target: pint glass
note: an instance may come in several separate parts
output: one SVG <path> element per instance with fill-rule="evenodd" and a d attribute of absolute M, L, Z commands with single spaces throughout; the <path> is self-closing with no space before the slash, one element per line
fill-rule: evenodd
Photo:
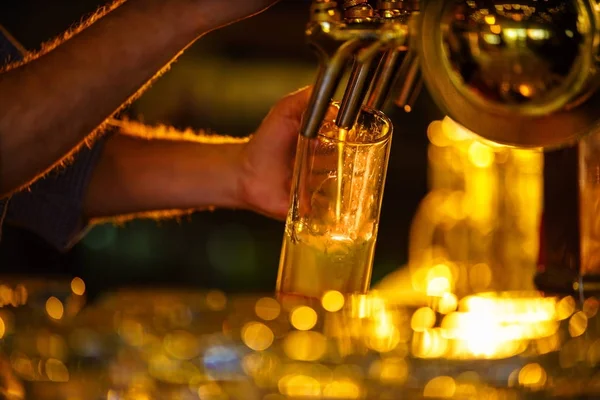
<path fill-rule="evenodd" d="M 287 219 L 277 282 L 278 296 L 298 296 L 308 298 L 319 298 L 324 292 L 335 290 L 345 294 L 366 292 L 369 287 L 382 198 L 391 143 L 392 124 L 384 114 L 370 109 L 363 109 L 354 128 L 348 131 L 337 127 L 333 121 L 340 105 L 333 103 L 317 137 L 310 139 L 301 136 L 298 141 L 295 167 L 292 185 L 291 205 Z"/>

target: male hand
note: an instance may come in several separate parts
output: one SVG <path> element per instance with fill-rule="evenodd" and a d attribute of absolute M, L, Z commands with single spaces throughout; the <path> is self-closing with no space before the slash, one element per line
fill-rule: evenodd
<path fill-rule="evenodd" d="M 241 171 L 238 185 L 240 200 L 245 207 L 262 214 L 279 219 L 285 219 L 290 203 L 290 185 L 293 173 L 293 164 L 302 116 L 308 104 L 311 88 L 305 88 L 286 96 L 273 107 L 251 139 L 245 146 L 241 152 Z"/>

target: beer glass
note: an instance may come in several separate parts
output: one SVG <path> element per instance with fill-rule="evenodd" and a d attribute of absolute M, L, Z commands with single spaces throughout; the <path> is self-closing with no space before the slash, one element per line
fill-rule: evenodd
<path fill-rule="evenodd" d="M 362 110 L 354 127 L 350 130 L 340 129 L 333 122 L 339 108 L 338 102 L 332 104 L 317 137 L 311 139 L 300 136 L 297 147 L 296 161 L 292 185 L 291 205 L 287 219 L 277 282 L 277 291 L 280 297 L 289 295 L 307 298 L 318 298 L 328 291 L 335 290 L 345 294 L 366 292 L 369 287 L 382 198 L 391 144 L 392 124 L 383 113 L 366 108 Z"/>

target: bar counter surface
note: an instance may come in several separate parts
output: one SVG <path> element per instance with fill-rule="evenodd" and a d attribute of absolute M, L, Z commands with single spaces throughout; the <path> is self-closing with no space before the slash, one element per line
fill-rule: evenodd
<path fill-rule="evenodd" d="M 0 397 L 7 399 L 65 400 L 86 399 L 242 399 L 274 400 L 294 398 L 361 399 L 551 399 L 600 399 L 600 334 L 599 303 L 594 297 L 582 301 L 569 297 L 545 297 L 538 292 L 490 293 L 459 298 L 448 292 L 427 296 L 388 297 L 384 292 L 345 297 L 337 292 L 328 292 L 320 299 L 276 298 L 272 295 L 227 295 L 219 291 L 198 292 L 167 289 L 117 291 L 86 305 L 85 283 L 77 277 L 71 281 L 8 279 L 0 279 Z"/>

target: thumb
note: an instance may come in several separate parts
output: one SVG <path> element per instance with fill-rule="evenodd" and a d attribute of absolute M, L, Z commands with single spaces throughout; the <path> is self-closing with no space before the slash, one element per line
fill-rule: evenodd
<path fill-rule="evenodd" d="M 308 105 L 310 97 L 312 91 L 312 87 L 306 87 L 290 94 L 283 98 L 273 106 L 263 121 L 258 130 L 264 134 L 259 134 L 256 138 L 257 142 L 263 143 L 268 142 L 267 147 L 284 149 L 291 145 L 298 136 L 300 128 L 302 116 Z"/>
<path fill-rule="evenodd" d="M 312 86 L 307 86 L 296 91 L 286 96 L 281 100 L 279 101 L 275 107 L 276 114 L 280 115 L 282 118 L 293 121 L 300 121 L 304 112 L 307 109 L 313 88 Z"/>

